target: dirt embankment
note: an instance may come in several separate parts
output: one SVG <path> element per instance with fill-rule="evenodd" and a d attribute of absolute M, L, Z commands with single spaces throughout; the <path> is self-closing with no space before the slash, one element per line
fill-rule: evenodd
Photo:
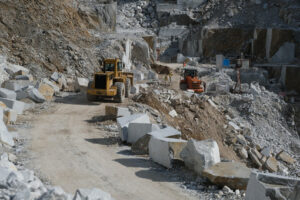
<path fill-rule="evenodd" d="M 47 1 L 45 0 L 35 1 L 27 0 L 25 1 L 15 0 L 9 1 L 0 1 L 0 54 L 6 55 L 13 62 L 29 68 L 35 74 L 44 73 L 57 70 L 62 72 L 75 73 L 87 74 L 89 71 L 93 71 L 94 67 L 99 65 L 95 53 L 92 48 L 97 44 L 98 40 L 90 35 L 89 30 L 93 28 L 100 32 L 102 26 L 106 23 L 101 16 L 107 14 L 114 15 L 115 13 L 109 13 L 104 7 L 98 15 L 92 12 L 93 8 L 89 8 L 87 5 L 82 6 L 80 1 L 58 0 Z"/>
<path fill-rule="evenodd" d="M 224 115 L 213 107 L 208 103 L 203 100 L 196 98 L 191 98 L 190 101 L 182 101 L 181 99 L 173 100 L 171 105 L 161 102 L 156 94 L 150 91 L 149 93 L 143 93 L 141 97 L 139 97 L 139 102 L 146 104 L 160 111 L 164 115 L 164 119 L 168 124 L 181 130 L 183 138 L 188 139 L 192 138 L 200 140 L 208 139 L 212 139 L 216 140 L 218 144 L 220 149 L 221 157 L 228 159 L 233 160 L 239 161 L 240 160 L 232 148 L 229 147 L 224 144 L 227 135 L 225 132 L 224 126 L 226 125 L 226 121 Z M 178 114 L 178 117 L 172 118 L 169 114 L 171 109 L 175 109 Z"/>

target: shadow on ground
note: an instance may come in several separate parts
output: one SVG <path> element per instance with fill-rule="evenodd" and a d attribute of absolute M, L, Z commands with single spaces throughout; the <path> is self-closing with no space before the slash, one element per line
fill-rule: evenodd
<path fill-rule="evenodd" d="M 121 159 L 117 159 L 113 160 L 127 167 L 144 168 L 148 168 L 152 166 L 149 160 L 144 158 L 119 158 Z"/>
<path fill-rule="evenodd" d="M 90 106 L 96 105 L 100 105 L 100 102 L 89 102 L 86 98 L 84 94 L 78 93 L 70 93 L 69 95 L 62 97 L 56 97 L 55 102 L 60 103 L 67 104 L 84 105 L 92 105 Z"/>
<path fill-rule="evenodd" d="M 87 120 L 86 121 L 86 122 L 91 123 L 103 122 L 108 121 L 116 121 L 116 118 L 113 116 L 103 115 L 99 115 L 101 116 L 93 116 L 91 119 Z"/>
<path fill-rule="evenodd" d="M 106 138 L 98 138 L 84 139 L 87 141 L 94 144 L 107 145 L 112 145 L 119 144 L 120 140 L 116 137 L 110 137 Z"/>

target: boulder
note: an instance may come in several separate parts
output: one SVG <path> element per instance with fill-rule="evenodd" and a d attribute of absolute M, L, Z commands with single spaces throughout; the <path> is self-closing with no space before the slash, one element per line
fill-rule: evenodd
<path fill-rule="evenodd" d="M 1 101 L 9 108 L 15 111 L 16 112 L 18 113 L 16 114 L 22 114 L 24 110 L 25 106 L 25 103 L 24 103 L 20 101 L 13 100 L 4 98 L 0 98 L 0 102 Z"/>
<path fill-rule="evenodd" d="M 241 148 L 240 150 L 239 148 L 239 154 L 243 159 L 247 159 L 248 157 L 248 153 L 245 148 Z"/>
<path fill-rule="evenodd" d="M 48 189 L 48 191 L 43 194 L 39 199 L 40 200 L 59 200 L 57 199 L 62 200 L 71 200 L 71 196 L 64 192 L 64 190 L 60 187 L 52 187 Z"/>
<path fill-rule="evenodd" d="M 152 136 L 149 143 L 149 155 L 152 160 L 157 163 L 167 168 L 172 168 L 172 164 L 173 160 L 178 159 L 176 160 L 181 159 L 180 154 L 185 146 L 186 146 L 187 142 L 186 140 L 176 139 L 172 138 L 168 138 L 158 137 Z"/>
<path fill-rule="evenodd" d="M 244 165 L 244 164 L 236 162 L 220 162 L 206 169 L 202 172 L 202 175 L 207 178 L 213 183 L 221 186 L 225 186 L 226 185 L 232 189 L 246 189 L 248 181 L 250 176 L 251 170 Z"/>
<path fill-rule="evenodd" d="M 38 90 L 44 97 L 47 101 L 51 101 L 55 92 L 55 90 L 49 85 L 45 83 L 40 83 L 38 86 L 37 90 L 38 88 Z"/>
<path fill-rule="evenodd" d="M 158 76 L 155 72 L 151 71 L 149 71 L 148 74 L 148 80 L 158 80 Z"/>
<path fill-rule="evenodd" d="M 20 90 L 21 90 L 27 87 L 31 84 L 30 81 L 24 80 L 7 80 L 9 81 L 5 81 L 2 85 L 4 88 L 15 91 Z"/>
<path fill-rule="evenodd" d="M 103 191 L 99 189 L 95 188 L 91 189 L 78 189 L 75 193 L 75 197 L 74 195 L 73 200 L 113 200 L 113 199 L 110 194 Z"/>
<path fill-rule="evenodd" d="M 10 90 L 5 88 L 0 88 L 0 97 L 5 98 L 12 99 L 16 99 L 16 95 L 17 96 L 15 91 Z"/>
<path fill-rule="evenodd" d="M 89 80 L 85 78 L 81 78 L 77 77 L 75 81 L 75 87 L 76 91 L 80 91 L 83 92 L 81 91 L 86 91 L 87 88 L 89 83 Z"/>
<path fill-rule="evenodd" d="M 264 165 L 266 169 L 267 169 L 271 172 L 277 172 L 278 170 L 278 165 L 277 160 L 273 157 L 269 157 L 266 161 Z"/>
<path fill-rule="evenodd" d="M 150 123 L 129 123 L 128 130 L 128 137 L 127 142 L 131 144 L 135 143 L 136 141 L 145 135 L 151 132 L 152 130 L 152 124 Z"/>
<path fill-rule="evenodd" d="M 50 79 L 56 82 L 58 82 L 59 77 L 60 79 L 60 74 L 58 72 L 55 72 L 51 75 Z"/>
<path fill-rule="evenodd" d="M 140 87 L 137 83 L 136 85 L 131 86 L 131 94 L 138 94 L 139 92 Z"/>
<path fill-rule="evenodd" d="M 13 146 L 14 146 L 14 141 L 12 136 L 8 131 L 7 127 L 6 126 L 2 120 L 0 120 L 0 142 L 1 142 L 8 145 Z"/>
<path fill-rule="evenodd" d="M 277 200 L 284 200 L 282 199 L 296 200 L 300 199 L 300 179 L 293 178 L 289 177 L 281 176 L 275 174 L 255 172 L 251 172 L 250 179 L 247 186 L 246 195 L 246 200 L 270 200 L 268 199 Z"/>
<path fill-rule="evenodd" d="M 109 105 L 105 106 L 105 114 L 106 116 L 110 116 L 116 118 L 121 117 L 130 116 L 131 114 L 128 108 L 120 107 L 112 106 Z"/>
<path fill-rule="evenodd" d="M 43 83 L 48 85 L 51 86 L 55 93 L 57 93 L 61 90 L 60 89 L 55 83 L 51 81 L 46 78 L 42 79 L 41 81 L 37 82 L 37 85 L 36 83 L 35 88 L 39 89 L 41 84 Z"/>
<path fill-rule="evenodd" d="M 30 88 L 26 90 L 27 93 L 29 98 L 35 102 L 38 103 L 42 103 L 46 101 L 45 97 L 35 88 Z"/>
<path fill-rule="evenodd" d="M 7 185 L 7 179 L 11 173 L 12 171 L 10 169 L 3 167 L 0 166 L 0 188 L 5 188 L 9 187 Z"/>
<path fill-rule="evenodd" d="M 281 151 L 277 156 L 277 158 L 289 164 L 291 164 L 295 163 L 295 159 L 293 159 L 290 155 L 283 151 Z"/>
<path fill-rule="evenodd" d="M 187 145 L 183 150 L 181 153 L 181 157 L 184 161 L 185 165 L 190 169 L 195 171 L 196 173 L 201 174 L 203 170 L 207 168 L 212 166 L 217 163 L 220 162 L 220 156 L 218 144 L 214 140 L 208 139 L 210 140 L 197 141 L 193 139 L 192 139 L 188 141 Z"/>
<path fill-rule="evenodd" d="M 144 80 L 144 73 L 138 70 L 134 70 L 133 73 L 134 73 L 134 77 L 135 81 L 140 81 Z"/>
<path fill-rule="evenodd" d="M 173 110 L 169 112 L 169 115 L 174 118 L 175 117 L 179 116 L 178 115 L 176 111 L 174 110 Z"/>
<path fill-rule="evenodd" d="M 129 123 L 150 123 L 150 119 L 148 115 L 146 114 L 134 114 L 132 115 L 118 118 L 117 121 L 118 126 L 120 131 L 120 137 L 122 141 L 127 141 L 128 137 L 128 129 Z"/>

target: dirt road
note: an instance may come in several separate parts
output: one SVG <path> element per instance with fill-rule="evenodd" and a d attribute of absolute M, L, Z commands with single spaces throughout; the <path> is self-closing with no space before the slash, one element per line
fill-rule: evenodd
<path fill-rule="evenodd" d="M 113 197 L 118 200 L 169 200 L 197 199 L 185 192 L 166 175 L 162 169 L 156 170 L 157 165 L 153 163 L 146 158 L 137 157 L 129 153 L 129 148 L 125 146 L 121 147 L 116 144 L 112 144 L 110 139 L 107 138 L 107 134 L 88 122 L 92 117 L 104 115 L 105 103 L 90 104 L 82 98 L 68 98 L 62 103 L 57 103 L 52 112 L 39 115 L 33 121 L 33 128 L 28 131 L 31 139 L 28 149 L 32 157 L 32 166 L 40 171 L 41 175 L 50 180 L 52 184 L 61 186 L 68 192 L 73 193 L 78 188 L 90 188 L 97 187 L 112 194 Z"/>

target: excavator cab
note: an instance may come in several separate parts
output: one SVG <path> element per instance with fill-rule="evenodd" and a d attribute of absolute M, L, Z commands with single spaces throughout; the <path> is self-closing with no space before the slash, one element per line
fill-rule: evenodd
<path fill-rule="evenodd" d="M 182 80 L 180 82 L 180 89 L 185 90 L 192 90 L 196 93 L 200 93 L 204 92 L 206 87 L 206 83 L 198 78 L 198 72 L 197 68 L 193 67 L 185 67 L 183 70 L 182 76 L 183 76 Z"/>

